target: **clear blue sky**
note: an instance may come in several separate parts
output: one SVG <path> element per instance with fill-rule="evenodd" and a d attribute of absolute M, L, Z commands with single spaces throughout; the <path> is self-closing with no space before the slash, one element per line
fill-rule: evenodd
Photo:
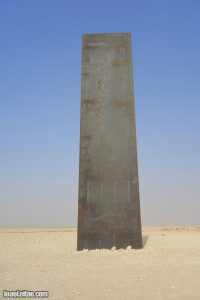
<path fill-rule="evenodd" d="M 141 0 L 118 1 L 114 0 L 88 1 L 44 0 L 0 0 L 0 226 L 76 226 L 77 218 L 77 202 L 79 151 L 81 58 L 81 33 L 131 32 L 133 41 L 134 80 L 138 146 L 139 168 L 142 220 L 143 225 L 199 225 L 200 199 L 200 141 L 199 137 L 200 117 L 200 2 L 196 0 L 145 1 Z"/>

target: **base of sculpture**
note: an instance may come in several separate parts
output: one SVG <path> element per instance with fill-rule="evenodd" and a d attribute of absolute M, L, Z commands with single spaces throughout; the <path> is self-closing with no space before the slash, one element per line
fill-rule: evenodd
<path fill-rule="evenodd" d="M 78 224 L 78 250 L 102 248 L 125 248 L 129 246 L 136 248 L 142 248 L 142 243 L 138 175 L 135 119 L 133 87 L 132 62 L 131 37 L 129 33 L 123 34 L 89 34 L 83 35 L 81 106 L 80 156 L 79 183 Z"/>
<path fill-rule="evenodd" d="M 118 240 L 117 242 L 113 242 L 113 238 L 112 236 L 106 241 L 105 239 L 99 240 L 92 240 L 94 241 L 89 240 L 85 241 L 86 240 L 79 240 L 78 243 L 77 250 L 79 251 L 85 249 L 91 250 L 94 249 L 112 249 L 113 247 L 117 249 L 125 249 L 128 247 L 130 247 L 134 249 L 140 249 L 142 248 L 142 244 L 141 240 L 137 240 L 133 241 L 127 240 L 128 241 L 122 240 L 123 241 Z"/>

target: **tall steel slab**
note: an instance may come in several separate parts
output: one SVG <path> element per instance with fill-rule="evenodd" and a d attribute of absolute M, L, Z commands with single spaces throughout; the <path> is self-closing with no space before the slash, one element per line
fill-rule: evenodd
<path fill-rule="evenodd" d="M 134 102 L 132 64 L 131 33 L 115 33 L 113 34 L 83 34 L 82 57 L 81 115 L 80 140 L 79 198 L 78 207 L 78 239 L 77 250 L 103 248 L 124 248 L 130 245 L 134 248 L 142 248 L 140 208 L 136 136 Z"/>

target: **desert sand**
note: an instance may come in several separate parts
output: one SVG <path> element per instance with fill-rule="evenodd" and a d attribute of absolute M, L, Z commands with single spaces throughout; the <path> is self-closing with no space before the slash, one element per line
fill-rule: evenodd
<path fill-rule="evenodd" d="M 56 300 L 71 300 L 75 299 L 94 300 L 102 299 L 109 300 L 155 300 L 159 299 L 200 300 L 200 227 L 181 227 L 175 228 L 151 227 L 143 228 L 143 237 L 144 247 L 140 250 L 93 250 L 76 252 L 76 237 L 77 233 L 75 228 L 0 228 L 0 284 L 1 300 L 3 290 L 10 290 L 49 291 L 49 299 Z"/>

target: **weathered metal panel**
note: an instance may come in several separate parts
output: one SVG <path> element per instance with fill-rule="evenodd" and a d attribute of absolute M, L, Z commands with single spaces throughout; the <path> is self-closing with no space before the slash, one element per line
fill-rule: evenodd
<path fill-rule="evenodd" d="M 81 109 L 80 152 L 79 187 L 78 220 L 78 250 L 85 248 L 91 249 L 100 248 L 124 248 L 130 245 L 135 248 L 142 248 L 139 193 L 136 136 L 132 68 L 132 60 L 131 37 L 130 33 L 113 34 L 83 34 L 82 66 Z"/>

